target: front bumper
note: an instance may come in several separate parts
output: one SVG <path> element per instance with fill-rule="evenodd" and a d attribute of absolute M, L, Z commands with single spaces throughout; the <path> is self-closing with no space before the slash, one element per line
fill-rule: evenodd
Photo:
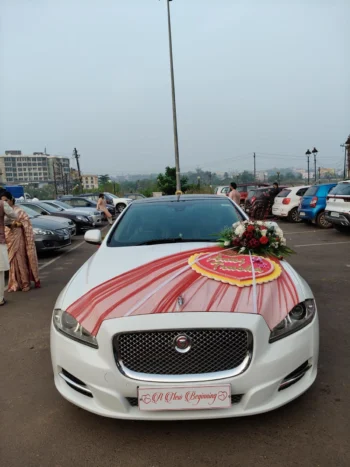
<path fill-rule="evenodd" d="M 36 235 L 35 238 L 35 243 L 37 252 L 52 251 L 58 250 L 66 247 L 70 245 L 71 245 L 71 238 L 67 239 L 66 240 L 61 237 L 52 235 L 42 236 Z"/>
<path fill-rule="evenodd" d="M 349 214 L 342 212 L 329 211 L 325 211 L 325 219 L 329 222 L 333 224 L 339 225 L 347 227 L 350 227 L 350 214 Z M 338 216 L 334 215 L 338 213 Z"/>
<path fill-rule="evenodd" d="M 310 387 L 316 378 L 317 370 L 319 338 L 318 319 L 317 315 L 307 327 L 285 338 L 271 344 L 268 343 L 270 332 L 263 318 L 257 315 L 234 313 L 169 313 L 169 314 L 129 317 L 104 321 L 97 336 L 99 348 L 94 349 L 66 337 L 51 326 L 51 354 L 55 385 L 62 396 L 74 404 L 96 414 L 113 418 L 147 420 L 173 420 L 223 418 L 251 415 L 266 412 L 277 408 L 298 397 Z M 177 383 L 155 383 L 128 378 L 118 370 L 113 353 L 112 340 L 114 335 L 121 332 L 146 331 L 157 329 L 195 329 L 198 328 L 244 328 L 250 330 L 254 339 L 253 355 L 250 365 L 243 373 L 229 378 L 179 384 L 191 386 L 204 386 L 210 384 L 230 384 L 235 401 L 229 408 L 208 410 L 141 412 L 137 406 L 137 395 L 138 387 L 154 387 L 175 388 Z M 278 391 L 284 379 L 304 364 L 311 366 L 302 377 L 288 388 Z M 84 383 L 88 394 L 69 385 L 63 377 L 66 372 Z"/>

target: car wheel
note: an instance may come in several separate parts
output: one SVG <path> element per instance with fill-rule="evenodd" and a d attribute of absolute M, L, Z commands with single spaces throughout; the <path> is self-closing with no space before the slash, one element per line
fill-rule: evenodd
<path fill-rule="evenodd" d="M 121 203 L 116 206 L 116 210 L 118 213 L 122 213 L 123 211 L 126 207 L 126 205 L 122 203 Z"/>
<path fill-rule="evenodd" d="M 291 210 L 288 215 L 288 219 L 290 222 L 297 223 L 301 222 L 301 220 L 298 212 L 298 208 L 296 207 Z"/>
<path fill-rule="evenodd" d="M 326 220 L 324 210 L 317 215 L 316 222 L 317 226 L 323 229 L 328 229 L 332 227 L 332 224 Z"/>
<path fill-rule="evenodd" d="M 350 227 L 348 227 L 340 225 L 334 225 L 334 228 L 338 231 L 342 233 L 350 233 Z"/>

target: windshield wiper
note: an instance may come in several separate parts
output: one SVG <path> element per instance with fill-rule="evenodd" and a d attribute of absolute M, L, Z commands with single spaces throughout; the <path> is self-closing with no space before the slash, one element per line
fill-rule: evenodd
<path fill-rule="evenodd" d="M 151 240 L 137 244 L 136 246 L 149 245 L 157 244 L 178 243 L 201 242 L 215 242 L 218 240 L 210 240 L 201 238 L 199 239 L 196 238 L 192 239 L 186 239 L 179 237 L 175 237 L 177 238 L 156 239 Z"/>

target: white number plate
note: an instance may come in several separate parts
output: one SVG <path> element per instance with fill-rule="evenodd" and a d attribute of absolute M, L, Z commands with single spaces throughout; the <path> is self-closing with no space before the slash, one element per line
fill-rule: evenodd
<path fill-rule="evenodd" d="M 302 217 L 305 216 L 305 212 L 300 212 L 299 215 L 300 216 Z"/>
<path fill-rule="evenodd" d="M 195 410 L 229 408 L 231 405 L 231 385 L 222 385 L 218 386 L 191 386 L 159 388 L 140 387 L 138 390 L 139 410 L 144 411 Z"/>
<path fill-rule="evenodd" d="M 331 217 L 339 217 L 339 213 L 337 212 L 331 212 Z"/>

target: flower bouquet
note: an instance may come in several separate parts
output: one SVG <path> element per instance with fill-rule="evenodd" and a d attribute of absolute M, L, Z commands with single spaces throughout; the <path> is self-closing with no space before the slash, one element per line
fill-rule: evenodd
<path fill-rule="evenodd" d="M 293 254 L 293 250 L 286 246 L 286 240 L 281 229 L 276 224 L 267 222 L 257 221 L 246 221 L 236 222 L 231 228 L 224 229 L 220 234 L 219 242 L 222 247 L 229 247 L 241 254 L 247 254 L 251 253 L 261 256 L 271 256 L 281 259 L 285 256 Z"/>

